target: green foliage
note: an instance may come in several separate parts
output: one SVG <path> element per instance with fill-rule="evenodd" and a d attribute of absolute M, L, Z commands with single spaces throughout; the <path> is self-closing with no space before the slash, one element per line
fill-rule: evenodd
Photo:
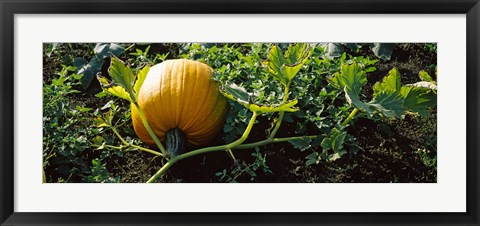
<path fill-rule="evenodd" d="M 298 102 L 297 100 L 291 101 L 287 103 L 277 104 L 273 104 L 269 106 L 252 103 L 252 94 L 247 92 L 244 88 L 232 83 L 226 83 L 220 87 L 220 91 L 221 91 L 223 95 L 232 100 L 249 109 L 254 112 L 263 113 L 279 112 L 283 111 L 288 112 L 294 112 L 298 110 L 292 107 Z"/>
<path fill-rule="evenodd" d="M 268 55 L 268 60 L 264 62 L 267 65 L 269 73 L 273 75 L 273 77 L 280 81 L 284 86 L 289 86 L 290 83 L 295 76 L 300 70 L 305 63 L 312 52 L 310 46 L 307 44 L 295 44 L 291 45 L 284 55 L 282 51 L 279 47 L 275 46 L 272 47 Z"/>
<path fill-rule="evenodd" d="M 82 177 L 90 172 L 88 164 L 85 160 L 89 150 L 89 138 L 99 133 L 99 129 L 88 126 L 93 109 L 79 104 L 71 99 L 71 97 L 81 92 L 73 88 L 80 85 L 81 76 L 73 73 L 75 69 L 74 67 L 62 65 L 62 70 L 55 74 L 50 84 L 44 84 L 43 93 L 43 100 L 44 104 L 43 111 L 43 165 L 47 168 L 49 172 L 54 171 L 58 174 L 54 178 L 50 177 L 46 178 L 46 182 L 55 182 L 54 180 L 69 182 L 72 177 Z"/>
<path fill-rule="evenodd" d="M 330 84 L 338 89 L 343 89 L 347 100 L 350 104 L 364 112 L 371 118 L 376 114 L 388 118 L 399 117 L 408 112 L 425 116 L 429 111 L 431 107 L 435 106 L 436 95 L 432 95 L 434 89 L 422 87 L 414 85 L 402 85 L 400 72 L 395 68 L 389 71 L 388 75 L 384 77 L 383 81 L 376 83 L 373 88 L 374 92 L 371 102 L 365 102 L 360 99 L 361 89 L 366 83 L 366 74 L 359 65 L 352 64 L 350 65 L 343 65 L 341 73 L 336 74 L 329 80 Z"/>
<path fill-rule="evenodd" d="M 94 54 L 88 63 L 84 58 L 80 57 L 75 58 L 74 65 L 77 69 L 76 73 L 83 75 L 81 80 L 83 88 L 85 89 L 89 87 L 93 79 L 101 70 L 103 63 L 104 59 L 112 55 L 117 56 L 121 55 L 124 51 L 124 47 L 117 44 L 111 43 L 98 43 L 93 50 Z"/>
<path fill-rule="evenodd" d="M 327 44 L 328 52 L 328 57 L 333 58 L 338 57 L 345 53 L 346 49 L 347 48 L 354 52 L 358 52 L 359 46 L 361 47 L 365 44 L 349 43 L 329 43 Z M 390 60 L 391 56 L 392 56 L 395 45 L 394 43 L 370 43 L 368 45 L 373 53 L 375 54 L 375 56 L 381 59 L 386 61 Z"/>
<path fill-rule="evenodd" d="M 426 43 L 425 45 L 425 49 L 429 50 L 428 51 L 436 54 L 437 52 L 437 43 Z"/>
<path fill-rule="evenodd" d="M 104 126 L 94 126 L 99 121 L 94 118 L 100 118 L 103 111 L 113 112 L 107 117 L 110 124 L 124 124 L 131 119 L 127 106 L 119 106 L 110 101 L 105 104 L 101 102 L 93 105 L 83 91 L 82 78 L 86 75 L 77 73 L 79 69 L 73 66 L 62 65 L 61 69 L 47 76 L 52 80 L 44 80 L 43 89 L 43 161 L 45 176 L 45 182 L 74 182 L 85 181 L 94 172 L 92 159 L 96 158 L 100 161 L 105 161 L 124 154 L 117 150 L 111 151 L 104 147 L 106 143 L 116 142 L 116 138 L 113 133 L 106 131 Z M 44 52 L 44 57 L 52 56 L 62 51 L 68 45 L 60 44 L 51 50 Z M 114 113 L 123 112 L 118 114 L 114 118 Z M 74 65 L 74 61 L 67 61 Z M 128 133 L 133 132 L 125 129 Z"/>
<path fill-rule="evenodd" d="M 302 151 L 309 149 L 311 146 L 312 139 L 311 141 L 311 139 L 307 137 L 303 137 L 302 139 L 293 140 L 287 141 L 291 144 L 297 149 L 301 150 Z"/>
<path fill-rule="evenodd" d="M 92 160 L 91 174 L 86 177 L 85 178 L 85 182 L 104 183 L 119 183 L 120 181 L 120 177 L 112 178 L 109 174 L 108 170 L 105 165 L 106 164 L 102 164 L 100 159 L 97 158 Z"/>
<path fill-rule="evenodd" d="M 424 149 L 420 149 L 416 152 L 419 156 L 420 154 L 421 159 L 425 166 L 432 167 L 436 167 L 437 165 L 437 156 L 435 155 L 432 156 L 431 151 Z"/>
<path fill-rule="evenodd" d="M 257 146 L 254 151 L 251 155 L 255 160 L 250 164 L 245 161 L 236 161 L 232 170 L 230 172 L 226 169 L 216 173 L 215 174 L 221 182 L 236 183 L 239 178 L 243 177 L 247 177 L 251 181 L 253 182 L 260 172 L 264 174 L 269 174 L 274 173 L 270 169 L 266 163 L 266 155 L 261 153 L 259 148 Z"/>
<path fill-rule="evenodd" d="M 390 60 L 391 56 L 392 56 L 395 45 L 394 43 L 374 43 L 370 44 L 371 49 L 376 56 L 383 60 Z"/>

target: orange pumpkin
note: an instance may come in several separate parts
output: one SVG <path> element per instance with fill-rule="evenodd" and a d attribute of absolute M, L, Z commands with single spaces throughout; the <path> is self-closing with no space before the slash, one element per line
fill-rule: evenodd
<path fill-rule="evenodd" d="M 186 141 L 194 145 L 204 145 L 211 141 L 223 127 L 227 110 L 226 106 L 227 104 L 226 100 L 220 93 L 218 89 L 218 85 L 212 78 L 213 69 L 206 64 L 190 60 L 182 59 L 168 60 L 151 67 L 138 93 L 138 103 L 140 108 L 144 113 L 149 124 L 159 139 L 163 142 L 169 136 L 175 140 L 178 132 L 183 135 Z M 141 120 L 135 107 L 132 105 L 132 120 L 135 132 L 142 141 L 149 145 L 154 145 L 155 143 L 148 133 Z M 167 152 L 169 148 L 168 139 L 167 140 Z M 172 154 L 178 154 L 176 150 Z"/>

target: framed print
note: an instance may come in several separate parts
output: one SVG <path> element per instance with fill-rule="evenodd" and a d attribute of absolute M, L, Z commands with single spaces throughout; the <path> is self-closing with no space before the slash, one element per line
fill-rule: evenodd
<path fill-rule="evenodd" d="M 1 1 L 1 130 L 0 225 L 139 225 L 202 224 L 247 225 L 285 224 L 290 225 L 395 225 L 478 225 L 478 114 L 479 4 L 477 0 L 388 1 L 232 1 L 102 1 L 90 2 L 68 1 Z"/>

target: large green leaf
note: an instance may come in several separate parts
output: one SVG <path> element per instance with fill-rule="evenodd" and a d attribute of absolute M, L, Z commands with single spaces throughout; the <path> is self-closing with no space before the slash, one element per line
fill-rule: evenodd
<path fill-rule="evenodd" d="M 382 82 L 378 82 L 374 85 L 373 90 L 374 88 L 374 95 L 377 95 L 385 91 L 394 92 L 395 92 L 399 91 L 402 86 L 401 81 L 401 76 L 399 72 L 396 68 L 392 68 L 394 69 L 390 70 L 387 76 L 385 76 Z"/>
<path fill-rule="evenodd" d="M 268 55 L 268 61 L 266 61 L 266 64 L 270 73 L 283 84 L 287 84 L 287 83 L 286 79 L 282 76 L 281 71 L 281 67 L 287 63 L 282 51 L 279 47 L 275 46 L 273 46 L 270 51 Z"/>
<path fill-rule="evenodd" d="M 131 100 L 136 101 L 136 95 L 134 92 L 134 87 L 135 77 L 130 68 L 124 64 L 121 60 L 114 56 L 112 56 L 111 60 L 111 64 L 109 68 L 108 69 L 109 74 L 112 79 L 112 84 L 116 86 L 119 86 L 125 90 L 129 95 Z"/>
<path fill-rule="evenodd" d="M 254 97 L 254 93 L 247 92 L 245 88 L 234 83 L 226 83 L 221 85 L 219 90 L 224 96 L 228 98 L 253 111 L 261 113 L 275 112 L 279 112 L 283 111 L 288 112 L 294 112 L 299 110 L 293 107 L 299 102 L 296 100 L 281 104 L 269 105 L 260 105 L 253 102 Z"/>
<path fill-rule="evenodd" d="M 346 48 L 350 49 L 351 51 L 356 52 L 358 51 L 358 44 L 356 43 L 329 43 L 326 45 L 327 51 L 327 55 L 329 58 L 333 58 L 342 56 L 346 51 Z"/>
<path fill-rule="evenodd" d="M 150 69 L 150 66 L 146 65 L 143 69 L 139 71 L 136 81 L 134 85 L 134 90 L 138 95 L 141 86 L 142 86 L 145 79 Z"/>
<path fill-rule="evenodd" d="M 97 78 L 103 88 L 109 93 L 120 98 L 127 100 L 131 102 L 132 102 L 132 100 L 129 93 L 122 87 L 114 84 L 106 79 L 105 77 L 99 76 L 97 74 Z"/>
<path fill-rule="evenodd" d="M 371 116 L 375 114 L 379 114 L 386 117 L 398 117 L 404 114 L 404 97 L 400 92 L 402 87 L 400 72 L 395 68 L 389 71 L 388 75 L 380 82 L 376 83 L 373 88 L 374 92 L 373 98 L 370 102 L 365 102 L 360 99 L 360 93 L 362 88 L 366 83 L 366 74 L 359 65 L 353 64 L 349 65 L 343 65 L 341 73 L 336 73 L 329 81 L 331 85 L 344 90 L 347 102 Z"/>
<path fill-rule="evenodd" d="M 349 104 L 365 112 L 369 115 L 372 115 L 374 110 L 374 109 L 371 105 L 360 100 L 359 95 L 351 91 L 349 91 L 345 88 L 344 90 L 346 99 Z"/>
<path fill-rule="evenodd" d="M 290 45 L 288 50 L 285 52 L 287 63 L 290 65 L 294 65 L 299 64 L 303 62 L 311 55 L 312 51 L 312 50 L 308 44 L 304 43 L 300 44 L 296 44 Z"/>
<path fill-rule="evenodd" d="M 346 64 L 342 66 L 340 73 L 335 73 L 333 77 L 329 79 L 329 83 L 335 87 L 341 90 L 346 90 L 350 96 L 354 96 L 359 97 L 362 88 L 367 82 L 366 74 L 358 64 Z"/>
<path fill-rule="evenodd" d="M 82 86 L 84 89 L 88 88 L 97 73 L 101 71 L 101 69 L 104 59 L 110 56 L 110 55 L 117 56 L 121 55 L 124 51 L 123 47 L 117 44 L 111 43 L 98 43 L 94 49 L 95 56 L 91 58 L 91 59 L 88 63 L 82 58 L 75 58 L 74 62 L 74 66 L 77 67 L 77 71 L 75 73 L 83 75 L 81 80 Z"/>
<path fill-rule="evenodd" d="M 287 87 L 291 81 L 299 71 L 306 62 L 308 58 L 312 52 L 312 48 L 307 44 L 295 44 L 289 46 L 289 48 L 284 55 L 282 51 L 279 47 L 275 46 L 272 47 L 268 55 L 268 59 L 265 63 L 267 66 L 269 73 L 273 75 L 279 81 Z"/>
<path fill-rule="evenodd" d="M 94 53 L 99 57 L 102 59 L 107 57 L 111 54 L 115 55 L 113 56 L 118 56 L 123 53 L 125 49 L 121 46 L 117 44 L 113 43 L 97 43 L 94 49 Z"/>
<path fill-rule="evenodd" d="M 80 60 L 78 61 L 74 61 L 74 64 L 77 64 L 77 69 L 76 73 L 82 75 L 81 82 L 83 88 L 86 89 L 88 88 L 96 74 L 101 71 L 101 68 L 103 63 L 103 59 L 100 59 L 96 57 L 94 57 L 86 64 L 81 64 L 84 62 Z"/>
<path fill-rule="evenodd" d="M 234 83 L 228 82 L 226 82 L 220 86 L 220 92 L 226 97 L 230 99 L 235 101 L 244 106 L 248 106 L 252 101 L 253 97 L 252 93 L 247 92 L 245 88 Z"/>
<path fill-rule="evenodd" d="M 403 86 L 400 91 L 401 95 L 405 98 L 403 106 L 405 110 L 410 112 L 417 113 L 421 116 L 428 116 L 430 112 L 430 108 L 436 105 L 436 94 L 431 90 L 427 88 L 410 86 Z"/>
<path fill-rule="evenodd" d="M 282 65 L 281 70 L 280 68 L 281 74 L 283 74 L 284 75 L 286 79 L 285 80 L 287 83 L 293 79 L 298 72 L 299 72 L 303 65 L 303 63 L 298 63 L 300 64 L 292 65 L 293 66 Z"/>
<path fill-rule="evenodd" d="M 327 49 L 328 47 L 328 52 L 327 54 L 329 58 L 331 58 L 340 57 L 345 51 L 344 45 L 341 43 L 328 43 Z"/>
<path fill-rule="evenodd" d="M 392 56 L 395 45 L 394 43 L 372 43 L 370 46 L 372 51 L 373 51 L 376 56 L 383 60 L 390 60 L 391 56 Z"/>
<path fill-rule="evenodd" d="M 398 117 L 402 115 L 403 115 L 404 111 L 403 109 L 404 99 L 400 93 L 396 91 L 388 90 L 386 90 L 381 92 L 374 96 L 374 98 L 369 103 L 370 106 L 378 113 L 386 117 L 392 118 L 393 117 Z"/>
<path fill-rule="evenodd" d="M 374 96 L 372 100 L 368 103 L 371 104 L 372 108 L 382 115 L 388 117 L 397 117 L 403 115 L 403 104 L 404 100 L 402 96 L 399 92 L 402 86 L 401 81 L 401 76 L 399 72 L 396 68 L 393 68 L 384 78 L 381 82 L 376 83 L 373 88 L 374 92 Z"/>
<path fill-rule="evenodd" d="M 437 90 L 437 85 L 433 82 L 423 81 L 419 81 L 421 82 L 417 82 L 413 84 L 408 84 L 405 86 L 410 86 L 422 88 L 426 88 L 430 90 Z"/>
<path fill-rule="evenodd" d="M 345 96 L 350 105 L 354 105 L 355 107 L 371 113 L 370 107 L 365 103 L 360 100 L 360 94 L 362 87 L 366 84 L 367 80 L 366 78 L 366 74 L 359 65 L 355 64 L 347 64 L 342 66 L 340 73 L 336 73 L 333 77 L 329 79 L 329 83 L 333 86 L 345 92 Z"/>

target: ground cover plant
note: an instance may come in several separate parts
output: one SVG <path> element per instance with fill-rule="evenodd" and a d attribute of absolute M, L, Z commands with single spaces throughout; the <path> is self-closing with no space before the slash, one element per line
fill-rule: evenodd
<path fill-rule="evenodd" d="M 43 52 L 44 128 L 43 152 L 44 182 L 118 182 L 131 183 L 158 182 L 281 182 L 285 183 L 312 182 L 436 182 L 436 116 L 437 72 L 435 43 L 93 43 L 45 43 Z"/>

